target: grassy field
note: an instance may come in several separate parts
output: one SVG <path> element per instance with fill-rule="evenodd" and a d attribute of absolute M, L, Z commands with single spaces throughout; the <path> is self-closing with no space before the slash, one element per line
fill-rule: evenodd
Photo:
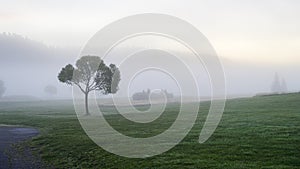
<path fill-rule="evenodd" d="M 198 143 L 199 134 L 207 114 L 209 103 L 202 103 L 197 121 L 192 130 L 183 141 L 172 149 L 160 155 L 154 157 L 143 159 L 131 159 L 118 156 L 105 151 L 93 143 L 87 136 L 82 129 L 77 119 L 71 101 L 65 101 L 11 102 L 0 102 L 0 124 L 15 124 L 37 127 L 42 132 L 39 136 L 32 139 L 27 143 L 36 151 L 41 154 L 42 159 L 47 163 L 58 168 L 215 168 L 234 168 L 238 169 L 245 168 L 272 168 L 276 169 L 285 168 L 300 168 L 300 94 L 290 94 L 286 95 L 263 96 L 250 98 L 228 100 L 223 117 L 217 129 L 211 138 L 203 144 Z M 114 128 L 127 135 L 139 137 L 147 137 L 161 132 L 170 126 L 176 117 L 178 108 L 178 104 L 170 104 L 163 115 L 151 124 L 136 124 L 122 118 L 118 115 L 111 115 L 106 118 Z M 115 111 L 108 108 L 107 111 Z"/>

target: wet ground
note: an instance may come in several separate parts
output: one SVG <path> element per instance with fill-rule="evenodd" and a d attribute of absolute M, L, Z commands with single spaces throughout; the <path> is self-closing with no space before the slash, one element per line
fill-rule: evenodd
<path fill-rule="evenodd" d="M 32 154 L 32 152 L 29 147 L 24 147 L 20 150 L 15 147 L 16 143 L 19 143 L 26 140 L 38 135 L 39 131 L 33 128 L 24 127 L 8 126 L 0 126 L 0 169 L 8 169 L 13 168 L 11 169 L 28 168 L 39 168 L 40 166 L 40 161 L 37 157 Z"/>

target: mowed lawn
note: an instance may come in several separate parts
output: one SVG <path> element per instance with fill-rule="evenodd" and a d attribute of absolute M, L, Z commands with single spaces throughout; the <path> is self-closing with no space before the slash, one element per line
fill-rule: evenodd
<path fill-rule="evenodd" d="M 219 126 L 215 132 L 209 140 L 203 144 L 198 144 L 198 137 L 206 117 L 209 106 L 208 102 L 202 103 L 196 123 L 190 132 L 181 143 L 170 150 L 160 155 L 144 159 L 132 159 L 118 156 L 105 151 L 92 142 L 84 132 L 81 127 L 78 121 L 71 101 L 47 101 L 25 102 L 0 102 L 0 124 L 22 125 L 35 127 L 39 129 L 41 134 L 26 143 L 36 152 L 40 154 L 43 160 L 47 163 L 56 168 L 214 168 L 234 168 L 238 169 L 245 168 L 272 168 L 276 169 L 285 168 L 300 168 L 300 94 L 288 94 L 286 95 L 262 96 L 258 97 L 228 100 L 226 106 L 225 111 Z M 118 115 L 110 115 L 106 118 L 114 128 L 127 135 L 137 137 L 148 137 L 162 132 L 169 127 L 177 116 L 178 104 L 169 104 L 164 113 L 160 118 L 150 124 L 136 124 L 124 119 Z M 107 108 L 104 110 L 114 112 L 114 108 Z"/>

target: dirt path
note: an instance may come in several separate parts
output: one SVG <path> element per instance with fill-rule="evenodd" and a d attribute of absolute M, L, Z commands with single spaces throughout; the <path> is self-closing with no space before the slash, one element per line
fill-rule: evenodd
<path fill-rule="evenodd" d="M 30 149 L 25 147 L 20 154 L 20 151 L 15 149 L 11 145 L 25 140 L 35 136 L 39 134 L 39 131 L 33 128 L 22 127 L 10 126 L 0 126 L 0 169 L 6 169 L 13 168 L 11 169 L 24 168 L 39 168 L 40 162 L 40 160 L 35 157 L 31 152 Z"/>

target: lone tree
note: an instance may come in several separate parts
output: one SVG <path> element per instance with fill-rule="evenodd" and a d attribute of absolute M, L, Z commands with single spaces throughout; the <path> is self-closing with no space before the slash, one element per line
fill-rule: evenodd
<path fill-rule="evenodd" d="M 4 87 L 4 82 L 0 80 L 0 99 L 2 97 L 6 90 L 5 85 Z"/>
<path fill-rule="evenodd" d="M 80 90 L 84 93 L 85 97 L 85 105 L 86 115 L 90 115 L 88 107 L 88 100 L 89 92 L 96 90 L 100 91 L 104 94 L 116 93 L 118 89 L 118 85 L 120 80 L 120 73 L 118 68 L 114 64 L 106 65 L 100 57 L 96 56 L 84 56 L 78 59 L 76 63 L 76 67 L 70 64 L 66 65 L 60 72 L 58 76 L 59 81 L 66 84 L 70 85 L 74 85 L 78 86 Z"/>

